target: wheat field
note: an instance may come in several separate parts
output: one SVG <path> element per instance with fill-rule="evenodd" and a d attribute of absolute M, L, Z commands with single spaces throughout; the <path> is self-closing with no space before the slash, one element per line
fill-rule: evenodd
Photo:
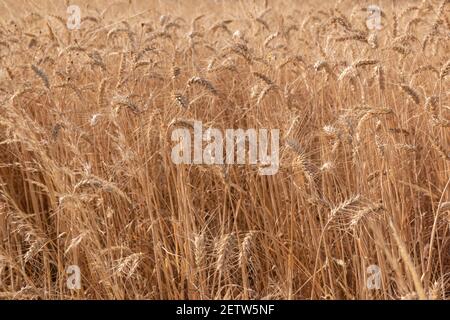
<path fill-rule="evenodd" d="M 450 2 L 446 0 L 394 1 L 197 0 L 63 1 L 1 0 L 0 11 L 0 299 L 448 299 L 450 295 L 450 53 Z M 190 128 L 192 121 L 202 121 L 204 127 L 280 129 L 279 172 L 270 176 L 258 175 L 258 165 L 230 165 L 174 164 L 171 158 L 173 128 Z M 367 24 L 370 4 L 381 8 L 381 29 L 371 29 Z M 79 29 L 68 29 L 68 6 L 79 5 L 81 16 Z M 81 288 L 68 287 L 68 266 L 79 266 Z"/>

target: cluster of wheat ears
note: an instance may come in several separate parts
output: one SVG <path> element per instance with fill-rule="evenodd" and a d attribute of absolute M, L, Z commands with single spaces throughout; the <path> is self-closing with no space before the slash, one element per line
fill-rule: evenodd
<path fill-rule="evenodd" d="M 67 28 L 67 1 L 0 1 L 0 6 L 0 299 L 444 299 L 450 297 L 450 183 L 449 166 L 450 2 L 446 0 L 401 1 L 379 0 L 382 29 L 370 30 L 367 23 L 369 1 L 270 1 L 182 0 L 77 1 L 81 11 L 80 29 Z M 196 120 L 215 128 L 280 128 L 280 171 L 274 176 L 260 176 L 256 165 L 175 165 L 171 159 L 171 130 L 189 126 Z M 75 290 L 67 286 L 67 267 L 80 266 L 82 288 Z M 380 286 L 369 286 L 370 266 L 379 268 Z"/>

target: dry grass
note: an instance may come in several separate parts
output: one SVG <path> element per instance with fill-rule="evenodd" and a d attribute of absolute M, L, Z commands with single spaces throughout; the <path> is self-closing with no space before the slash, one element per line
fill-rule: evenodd
<path fill-rule="evenodd" d="M 353 299 L 448 298 L 450 294 L 449 55 L 449 1 L 377 1 L 383 11 L 383 29 L 374 34 L 365 27 L 367 3 L 352 1 L 263 1 L 165 1 L 80 1 L 83 17 L 80 31 L 67 30 L 65 1 L 4 1 L 0 2 L 0 234 L 0 297 L 23 299 L 181 299 Z M 275 176 L 260 176 L 256 166 L 175 165 L 171 160 L 171 130 L 177 126 L 187 126 L 200 119 L 205 126 L 217 128 L 281 128 L 280 171 Z M 79 264 L 82 274 L 82 290 L 69 290 L 66 286 L 66 267 Z M 379 291 L 366 288 L 368 266 L 377 264 L 382 271 Z"/>

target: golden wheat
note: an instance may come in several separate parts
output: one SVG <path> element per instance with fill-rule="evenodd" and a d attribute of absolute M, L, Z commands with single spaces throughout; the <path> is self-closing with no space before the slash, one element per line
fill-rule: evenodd
<path fill-rule="evenodd" d="M 379 0 L 381 25 L 373 30 L 368 21 L 373 12 L 350 0 L 316 2 L 312 0 L 199 1 L 77 1 L 81 12 L 80 29 L 69 29 L 66 1 L 40 1 L 39 8 L 24 0 L 5 2 L 0 17 L 0 239 L 0 299 L 448 299 L 450 295 L 450 119 L 449 2 L 445 0 Z M 271 128 L 280 130 L 279 171 L 271 177 L 257 174 L 263 164 L 175 164 L 172 160 L 174 129 L 194 134 L 200 120 L 204 130 Z M 67 267 L 77 265 L 80 269 L 82 290 L 72 290 L 67 285 Z M 367 286 L 367 270 L 373 264 L 381 269 L 381 287 L 373 290 Z M 191 148 L 203 148 L 194 139 Z"/>

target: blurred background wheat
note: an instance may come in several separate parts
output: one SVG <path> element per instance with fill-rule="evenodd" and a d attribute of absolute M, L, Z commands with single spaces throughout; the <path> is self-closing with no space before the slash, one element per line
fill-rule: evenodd
<path fill-rule="evenodd" d="M 123 1 L 31 1 L 1 0 L 0 13 L 0 297 L 6 299 L 444 299 L 450 296 L 449 77 L 450 1 L 296 1 L 292 0 L 214 1 L 137 0 Z M 175 165 L 171 160 L 171 130 L 196 120 L 215 128 L 277 128 L 281 129 L 280 170 L 275 176 L 259 176 L 257 167 L 245 165 Z M 368 30 L 368 4 L 381 7 L 382 30 Z M 80 30 L 67 29 L 67 7 L 73 3 L 81 8 Z M 81 267 L 81 290 L 70 290 L 66 284 L 69 265 Z M 380 269 L 380 286 L 376 291 L 367 284 L 373 264 Z"/>

